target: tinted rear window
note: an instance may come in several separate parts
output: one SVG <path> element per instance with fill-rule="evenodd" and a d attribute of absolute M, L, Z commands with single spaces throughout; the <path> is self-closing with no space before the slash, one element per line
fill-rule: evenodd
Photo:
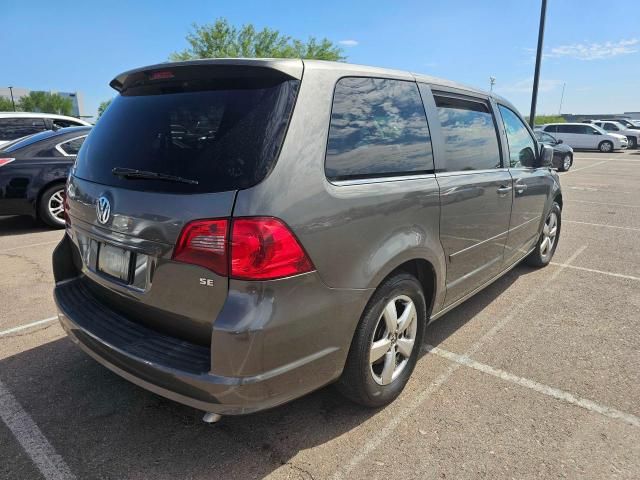
<path fill-rule="evenodd" d="M 204 193 L 248 188 L 263 179 L 272 166 L 281 146 L 298 87 L 297 80 L 243 78 L 235 79 L 227 78 L 185 87 L 186 83 L 159 89 L 133 89 L 133 94 L 125 93 L 116 97 L 87 138 L 79 154 L 74 174 L 80 178 L 98 183 L 129 189 L 158 191 L 173 193 Z M 112 170 L 117 167 L 149 171 L 196 180 L 198 184 L 172 183 L 155 180 L 127 179 L 114 176 Z"/>

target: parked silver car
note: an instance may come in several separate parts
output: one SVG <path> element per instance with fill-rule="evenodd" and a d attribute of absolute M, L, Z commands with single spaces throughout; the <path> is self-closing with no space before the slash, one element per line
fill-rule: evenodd
<path fill-rule="evenodd" d="M 384 406 L 400 394 L 416 363 L 427 325 L 523 261 L 539 267 L 549 264 L 560 236 L 562 199 L 558 176 L 551 168 L 552 148 L 539 146 L 527 124 L 507 100 L 444 80 L 398 71 L 323 61 L 281 60 L 201 60 L 150 66 L 123 73 L 110 82 L 119 94 L 85 141 L 67 184 L 67 233 L 54 252 L 55 296 L 62 326 L 83 350 L 117 374 L 160 395 L 208 412 L 207 420 L 217 420 L 220 414 L 244 414 L 276 406 L 336 381 L 347 397 L 368 407 Z"/>

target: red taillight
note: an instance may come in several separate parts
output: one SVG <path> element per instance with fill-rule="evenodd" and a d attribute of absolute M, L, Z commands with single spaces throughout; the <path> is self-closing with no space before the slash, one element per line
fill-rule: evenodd
<path fill-rule="evenodd" d="M 221 275 L 228 275 L 234 278 L 248 280 L 270 280 L 305 273 L 313 270 L 314 266 L 293 234 L 283 222 L 275 218 L 267 217 L 247 217 L 232 220 L 229 240 L 227 236 L 229 221 L 224 219 L 194 221 L 185 226 L 178 240 L 173 256 L 174 260 L 203 266 Z"/>
<path fill-rule="evenodd" d="M 178 261 L 202 266 L 224 276 L 228 275 L 227 243 L 228 220 L 224 219 L 219 219 L 215 220 L 199 220 L 191 222 L 185 226 L 179 238 L 175 248 L 173 258 Z"/>
<path fill-rule="evenodd" d="M 14 158 L 0 158 L 0 167 L 1 167 L 10 163 L 14 161 L 16 159 Z"/>
<path fill-rule="evenodd" d="M 255 280 L 262 280 L 279 278 L 304 273 L 313 270 L 313 265 L 297 240 L 287 226 L 277 218 L 263 217 L 239 218 L 233 220 L 231 238 L 231 276 L 238 279 Z"/>

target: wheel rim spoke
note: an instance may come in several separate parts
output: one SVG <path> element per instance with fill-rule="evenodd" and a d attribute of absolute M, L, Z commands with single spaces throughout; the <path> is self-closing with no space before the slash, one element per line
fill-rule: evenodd
<path fill-rule="evenodd" d="M 408 359 L 411 355 L 415 341 L 414 339 L 406 338 L 399 338 L 397 344 L 397 349 L 400 354 L 404 357 Z"/>
<path fill-rule="evenodd" d="M 384 310 L 383 315 L 386 325 L 388 332 L 393 332 L 397 329 L 398 321 L 396 305 L 395 306 L 395 300 L 388 303 Z"/>
<path fill-rule="evenodd" d="M 385 355 L 384 361 L 384 365 L 381 376 L 382 382 L 384 385 L 391 383 L 396 366 L 396 348 L 392 347 Z"/>
<path fill-rule="evenodd" d="M 374 342 L 370 350 L 370 363 L 374 363 L 384 356 L 389 350 L 391 346 L 391 340 L 387 338 L 384 338 L 375 342 Z"/>
<path fill-rule="evenodd" d="M 550 241 L 548 237 L 545 237 L 542 243 L 540 248 L 542 255 L 546 255 L 549 245 Z"/>
<path fill-rule="evenodd" d="M 414 319 L 416 314 L 415 307 L 413 302 L 409 302 L 406 306 L 401 316 L 398 321 L 398 325 L 397 329 L 399 334 L 403 333 L 412 322 Z"/>

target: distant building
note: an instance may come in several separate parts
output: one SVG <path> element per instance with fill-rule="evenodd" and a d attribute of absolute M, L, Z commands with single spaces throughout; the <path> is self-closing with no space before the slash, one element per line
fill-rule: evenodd
<path fill-rule="evenodd" d="M 53 91 L 53 90 L 46 93 L 57 94 L 63 97 L 68 98 L 72 101 L 72 116 L 81 117 L 85 115 L 83 94 L 80 92 L 67 92 Z M 31 90 L 24 88 L 16 87 L 12 87 L 14 101 L 17 103 L 20 98 L 29 94 Z M 5 87 L 0 87 L 0 97 L 4 97 L 11 100 L 11 92 L 9 88 Z"/>
<path fill-rule="evenodd" d="M 590 114 L 569 114 L 563 113 L 561 117 L 564 117 L 567 122 L 578 122 L 586 120 L 594 120 L 621 117 L 619 118 L 640 119 L 640 112 L 625 112 L 623 113 L 612 113 Z"/>

